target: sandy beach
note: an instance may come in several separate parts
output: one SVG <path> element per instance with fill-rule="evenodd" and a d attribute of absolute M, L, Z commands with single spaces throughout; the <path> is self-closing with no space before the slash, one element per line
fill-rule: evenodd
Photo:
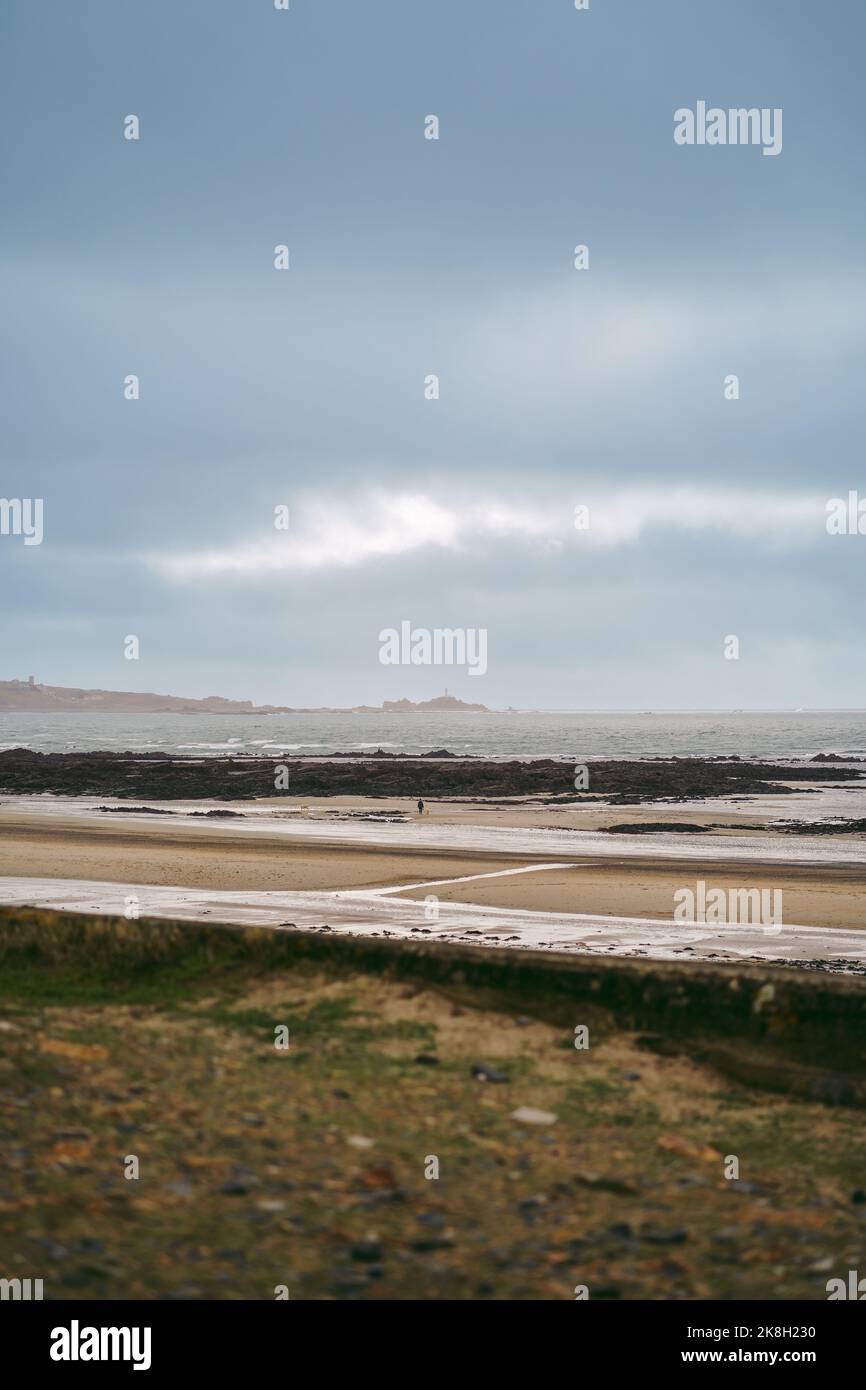
<path fill-rule="evenodd" d="M 782 891 L 789 920 L 822 926 L 855 927 L 862 926 L 866 865 L 853 858 L 864 846 L 850 844 L 851 863 L 781 862 L 773 856 L 774 840 L 757 829 L 749 837 L 747 862 L 732 831 L 721 832 L 725 839 L 663 845 L 681 853 L 663 858 L 646 836 L 623 844 L 617 835 L 600 847 L 584 848 L 580 833 L 569 844 L 537 849 L 527 842 L 523 852 L 397 844 L 391 849 L 359 840 L 368 825 L 328 821 L 331 805 L 321 807 L 304 824 L 260 825 L 254 833 L 229 824 L 85 812 L 50 815 L 0 807 L 0 875 L 93 880 L 236 891 L 392 890 L 410 882 L 422 886 L 405 890 L 405 896 L 421 900 L 434 883 L 440 900 L 555 913 L 574 912 L 671 918 L 674 891 L 700 877 L 711 887 L 745 888 L 762 882 Z M 530 827 L 519 812 L 488 813 L 472 818 L 472 825 L 515 830 L 548 828 L 535 813 Z M 467 829 L 465 813 L 445 807 L 435 823 Z M 612 818 L 595 812 L 587 831 Z M 693 824 L 706 824 L 707 813 L 691 812 Z M 410 832 L 429 831 L 429 821 L 421 826 L 408 822 Z M 339 808 L 364 812 L 364 803 Z M 537 873 L 516 872 L 534 866 L 545 870 Z M 564 868 L 552 860 L 570 860 Z M 376 828 L 384 836 L 391 826 Z"/>
<path fill-rule="evenodd" d="M 779 833 L 772 796 L 739 806 L 613 807 L 434 803 L 422 817 L 406 798 L 333 797 L 287 804 L 286 798 L 233 803 L 228 818 L 224 803 L 168 801 L 130 807 L 127 801 L 42 796 L 5 798 L 0 805 L 0 901 L 118 912 L 130 896 L 155 915 L 348 930 L 489 939 L 562 949 L 657 955 L 742 956 L 758 959 L 858 961 L 866 948 L 860 941 L 866 873 L 866 843 L 862 835 L 788 835 Z M 675 894 L 702 881 L 707 892 L 761 889 L 781 894 L 783 925 L 698 922 L 692 930 L 674 917 Z M 640 833 L 643 827 L 661 824 L 669 828 Z"/>

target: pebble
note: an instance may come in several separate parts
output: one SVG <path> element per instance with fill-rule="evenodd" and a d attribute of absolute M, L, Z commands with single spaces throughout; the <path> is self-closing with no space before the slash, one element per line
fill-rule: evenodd
<path fill-rule="evenodd" d="M 521 1199 L 517 1204 L 518 1208 L 521 1212 L 530 1212 L 538 1209 L 546 1205 L 547 1199 L 544 1195 L 537 1195 Z"/>
<path fill-rule="evenodd" d="M 683 1226 L 668 1230 L 650 1229 L 641 1231 L 641 1239 L 653 1244 L 681 1244 L 686 1242 L 688 1238 L 688 1232 Z"/>
<path fill-rule="evenodd" d="M 554 1113 L 530 1107 L 520 1107 L 510 1114 L 510 1118 L 521 1123 L 540 1125 L 549 1125 L 557 1122 L 557 1117 Z"/>
<path fill-rule="evenodd" d="M 617 1239 L 630 1240 L 633 1235 L 632 1227 L 627 1223 L 623 1222 L 614 1223 L 607 1227 L 607 1234 Z"/>
<path fill-rule="evenodd" d="M 186 1200 L 192 1199 L 194 1195 L 194 1189 L 192 1183 L 185 1179 L 180 1179 L 166 1184 L 166 1190 Z"/>
<path fill-rule="evenodd" d="M 455 1243 L 453 1239 L 445 1235 L 425 1237 L 411 1242 L 411 1248 L 418 1253 L 432 1253 L 436 1251 L 453 1248 Z"/>
<path fill-rule="evenodd" d="M 505 1074 L 486 1064 L 478 1063 L 472 1065 L 471 1073 L 476 1080 L 500 1084 L 506 1083 L 508 1079 Z"/>
<path fill-rule="evenodd" d="M 373 1240 L 362 1240 L 351 1247 L 350 1254 L 353 1261 L 360 1262 L 367 1262 L 377 1264 L 383 1257 L 383 1248 L 380 1242 Z"/>
<path fill-rule="evenodd" d="M 348 1290 L 367 1287 L 367 1277 L 351 1267 L 336 1267 L 329 1272 L 332 1283 L 337 1287 Z"/>

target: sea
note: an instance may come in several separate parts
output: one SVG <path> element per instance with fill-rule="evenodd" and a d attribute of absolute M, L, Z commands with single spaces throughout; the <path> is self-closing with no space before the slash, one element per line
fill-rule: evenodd
<path fill-rule="evenodd" d="M 21 747 L 43 752 L 121 751 L 166 753 L 182 757 L 291 755 L 321 757 L 353 751 L 419 754 L 445 750 L 455 754 L 501 759 L 551 757 L 568 759 L 738 756 L 743 759 L 807 760 L 822 752 L 846 758 L 866 758 L 866 711 L 794 711 L 654 712 L 519 712 L 476 714 L 396 714 L 380 713 L 240 715 L 186 714 L 0 713 L 0 751 Z"/>

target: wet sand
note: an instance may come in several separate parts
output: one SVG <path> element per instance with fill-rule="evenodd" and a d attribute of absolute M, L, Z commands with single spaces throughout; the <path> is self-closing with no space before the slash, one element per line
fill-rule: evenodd
<path fill-rule="evenodd" d="M 841 813 L 866 819 L 866 785 L 857 788 L 809 790 L 781 799 L 770 796 L 616 807 L 578 800 L 555 806 L 535 802 L 442 800 L 427 804 L 424 815 L 419 817 L 414 800 L 331 796 L 308 802 L 299 798 L 258 798 L 252 801 L 152 800 L 139 804 L 113 797 L 7 796 L 0 799 L 0 836 L 29 825 L 35 829 L 87 826 L 118 831 L 128 827 L 180 833 L 193 844 L 210 834 L 243 839 L 269 837 L 284 845 L 287 840 L 366 846 L 417 853 L 444 852 L 580 857 L 589 855 L 687 859 L 695 857 L 866 865 L 866 834 L 787 835 L 778 817 L 783 807 L 787 820 L 824 819 Z M 635 834 L 615 832 L 620 825 L 677 825 L 680 830 Z"/>
<path fill-rule="evenodd" d="M 0 903 L 94 914 L 122 915 L 131 908 L 141 917 L 342 932 L 367 936 L 423 934 L 433 940 L 515 947 L 676 960 L 754 961 L 825 966 L 843 971 L 866 970 L 866 933 L 796 924 L 779 927 L 663 921 L 610 915 L 539 912 L 438 901 L 432 918 L 429 903 L 412 901 L 391 890 L 329 892 L 228 892 L 56 879 L 0 878 Z"/>
<path fill-rule="evenodd" d="M 563 829 L 560 811 L 484 808 L 440 803 L 422 820 L 404 800 L 385 806 L 355 798 L 317 803 L 313 813 L 302 805 L 233 803 L 244 816 L 223 821 L 191 817 L 186 803 L 153 804 L 149 811 L 100 812 L 90 800 L 42 797 L 5 800 L 0 806 L 0 901 L 120 913 L 131 896 L 143 914 L 366 932 L 420 933 L 447 938 L 470 936 L 501 943 L 664 957 L 679 955 L 783 960 L 866 960 L 866 936 L 860 937 L 866 893 L 866 844 L 862 836 L 786 836 L 754 824 L 701 834 L 696 829 L 719 811 L 681 808 L 663 818 L 695 826 L 694 833 L 606 834 L 598 825 L 622 820 L 622 810 L 592 811 L 593 829 Z M 781 890 L 784 926 L 686 924 L 673 918 L 676 890 L 695 887 L 699 878 L 710 888 Z M 642 808 L 644 820 L 662 819 L 657 808 Z"/>
<path fill-rule="evenodd" d="M 441 901 L 563 915 L 570 913 L 672 919 L 675 892 L 702 879 L 709 889 L 766 888 L 782 891 L 784 920 L 823 927 L 858 928 L 866 923 L 866 864 L 775 862 L 769 853 L 759 859 L 752 843 L 748 859 L 740 860 L 730 839 L 711 847 L 703 836 L 697 845 L 665 845 L 666 856 L 656 858 L 654 841 L 640 836 L 622 849 L 618 837 L 607 837 L 602 848 L 611 852 L 603 858 L 595 842 L 585 849 L 575 835 L 558 847 L 561 864 L 539 847 L 523 853 L 397 845 L 389 851 L 376 844 L 351 842 L 359 828 L 353 825 L 325 826 L 331 842 L 308 839 L 294 826 L 281 833 L 248 833 L 230 825 L 153 821 L 120 824 L 60 818 L 0 818 L 0 876 L 63 879 L 242 892 L 393 891 L 416 901 L 433 892 Z M 399 834 L 397 827 L 375 827 L 378 832 Z"/>

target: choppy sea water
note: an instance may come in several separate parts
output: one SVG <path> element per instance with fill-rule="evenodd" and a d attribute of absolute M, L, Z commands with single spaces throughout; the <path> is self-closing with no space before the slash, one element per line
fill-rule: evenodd
<path fill-rule="evenodd" d="M 0 748 L 25 747 L 44 752 L 103 750 L 167 752 L 187 757 L 289 754 L 324 756 L 335 752 L 383 750 L 411 755 L 445 748 L 454 753 L 493 757 L 635 758 L 661 756 L 739 756 L 743 758 L 808 759 L 821 752 L 866 758 L 866 711 L 783 711 L 773 712 L 620 713 L 616 712 L 449 714 L 300 714 L 267 716 L 179 714 L 128 715 L 0 713 Z"/>

